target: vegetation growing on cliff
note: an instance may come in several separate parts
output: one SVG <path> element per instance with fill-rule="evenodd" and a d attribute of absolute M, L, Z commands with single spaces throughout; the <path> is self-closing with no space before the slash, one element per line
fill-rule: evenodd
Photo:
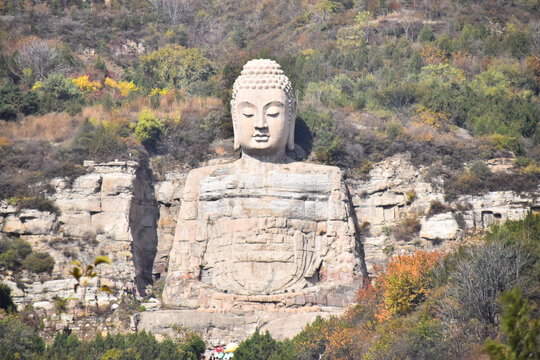
<path fill-rule="evenodd" d="M 0 272 L 10 271 L 17 272 L 24 270 L 28 270 L 35 273 L 51 273 L 54 267 L 55 261 L 49 254 L 34 251 L 29 243 L 19 238 L 9 239 L 11 238 L 0 238 Z"/>

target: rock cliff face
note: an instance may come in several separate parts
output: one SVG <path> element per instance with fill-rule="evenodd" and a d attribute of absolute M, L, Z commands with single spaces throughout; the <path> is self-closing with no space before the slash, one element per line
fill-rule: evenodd
<path fill-rule="evenodd" d="M 123 295 L 143 295 L 148 284 L 167 275 L 169 254 L 173 240 L 187 174 L 184 170 L 165 174 L 162 180 L 156 182 L 146 164 L 127 161 L 100 163 L 86 162 L 87 174 L 77 178 L 70 184 L 68 180 L 59 178 L 52 181 L 56 192 L 51 198 L 60 210 L 58 214 L 29 209 L 19 209 L 4 202 L 0 206 L 0 230 L 3 236 L 19 236 L 30 243 L 36 251 L 49 252 L 57 262 L 51 274 L 34 275 L 27 272 L 4 275 L 1 280 L 12 287 L 15 302 L 21 306 L 29 304 L 49 314 L 54 313 L 55 298 L 75 298 L 69 273 L 71 259 L 75 258 L 88 263 L 97 255 L 105 254 L 111 257 L 113 266 L 103 266 L 101 280 L 115 289 L 114 295 L 90 294 L 93 303 L 116 308 Z M 420 248 L 428 250 L 450 247 L 467 231 L 485 228 L 495 222 L 523 218 L 528 210 L 540 211 L 539 193 L 492 192 L 479 196 L 462 196 L 451 202 L 445 202 L 441 179 L 429 179 L 425 169 L 412 166 L 409 155 L 399 155 L 376 164 L 367 179 L 346 178 L 348 206 L 352 209 L 346 221 L 353 223 L 358 238 L 356 254 L 370 272 L 375 264 L 385 264 L 393 254 L 408 253 Z M 147 311 L 141 314 L 139 326 L 158 332 L 170 332 L 170 323 L 181 316 L 180 324 L 197 328 L 211 341 L 241 340 L 243 335 L 251 333 L 256 325 L 269 330 L 277 337 L 290 336 L 318 313 L 336 314 L 344 308 L 319 307 L 317 297 L 332 295 L 322 290 L 307 296 L 289 293 L 277 302 L 271 295 L 226 295 L 209 297 L 205 312 L 218 312 L 239 305 L 242 310 L 219 315 L 221 320 L 203 326 L 201 322 L 202 309 L 174 315 Z M 53 317 L 52 327 L 61 328 L 73 320 L 70 316 Z M 320 229 L 318 224 L 313 231 L 331 235 L 330 229 Z M 278 324 L 283 314 L 287 320 L 287 327 Z M 146 308 L 159 308 L 159 302 L 155 301 Z M 234 332 L 227 323 L 236 324 Z M 104 330 L 113 326 L 105 322 Z"/>
<path fill-rule="evenodd" d="M 154 194 L 151 174 L 148 168 L 133 161 L 118 161 L 98 164 L 88 161 L 84 164 L 88 174 L 76 178 L 71 185 L 67 179 L 56 178 L 51 182 L 56 192 L 51 198 L 58 209 L 58 214 L 30 209 L 19 210 L 15 207 L 3 202 L 0 208 L 0 229 L 4 236 L 18 236 L 30 243 L 36 251 L 49 253 L 56 261 L 52 273 L 38 276 L 27 272 L 14 274 L 3 278 L 13 289 L 14 301 L 20 305 L 30 304 L 48 309 L 54 308 L 55 299 L 77 298 L 79 294 L 73 294 L 73 281 L 69 273 L 71 260 L 77 259 L 86 264 L 92 263 L 97 255 L 108 255 L 112 261 L 112 266 L 103 266 L 100 270 L 100 281 L 109 285 L 115 292 L 113 296 L 102 293 L 94 294 L 95 287 L 90 287 L 89 299 L 96 303 L 115 304 L 124 295 L 144 294 L 145 287 L 152 282 L 153 259 L 156 252 L 158 209 Z"/>
<path fill-rule="evenodd" d="M 487 229 L 493 223 L 522 219 L 529 210 L 536 211 L 540 209 L 539 192 L 519 194 L 511 191 L 490 192 L 482 195 L 464 195 L 451 202 L 445 202 L 445 197 L 442 179 L 430 179 L 425 168 L 415 168 L 410 161 L 410 155 L 402 154 L 385 160 L 375 166 L 369 175 L 369 180 L 349 179 L 353 204 L 360 227 L 364 229 L 363 236 L 363 244 L 367 268 L 371 271 L 374 265 L 385 265 L 391 255 L 413 252 L 418 249 L 430 250 L 452 246 L 467 231 Z M 501 171 L 496 166 L 491 171 Z"/>

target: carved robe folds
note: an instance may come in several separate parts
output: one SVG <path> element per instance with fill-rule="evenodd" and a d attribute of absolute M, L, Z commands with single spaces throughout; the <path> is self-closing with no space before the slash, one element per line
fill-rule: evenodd
<path fill-rule="evenodd" d="M 332 294 L 342 291 L 352 294 L 359 284 L 360 257 L 356 252 L 356 233 L 341 172 L 339 168 L 298 162 L 279 164 L 259 162 L 249 163 L 239 160 L 230 164 L 205 167 L 191 171 L 187 179 L 172 249 L 163 297 L 164 303 L 171 306 L 204 307 L 207 299 L 217 293 L 243 295 L 264 295 L 273 296 L 320 292 Z M 310 302 L 326 305 L 332 302 L 327 295 Z"/>

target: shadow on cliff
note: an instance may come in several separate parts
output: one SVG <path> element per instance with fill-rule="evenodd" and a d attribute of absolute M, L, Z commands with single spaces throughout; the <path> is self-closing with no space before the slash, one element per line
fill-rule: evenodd
<path fill-rule="evenodd" d="M 306 158 L 311 154 L 313 146 L 313 136 L 309 128 L 306 123 L 301 117 L 297 117 L 295 123 L 295 133 L 294 135 L 295 143 L 301 147 L 306 153 Z"/>
<path fill-rule="evenodd" d="M 130 210 L 129 219 L 129 224 L 133 240 L 132 243 L 132 250 L 134 265 L 136 271 L 135 278 L 135 283 L 139 296 L 145 296 L 145 292 L 146 286 L 151 285 L 153 281 L 152 276 L 152 271 L 154 259 L 157 251 L 158 238 L 157 231 L 157 223 L 159 214 L 157 202 L 155 196 L 152 170 L 148 167 L 148 158 L 141 158 L 136 174 L 133 197 Z"/>

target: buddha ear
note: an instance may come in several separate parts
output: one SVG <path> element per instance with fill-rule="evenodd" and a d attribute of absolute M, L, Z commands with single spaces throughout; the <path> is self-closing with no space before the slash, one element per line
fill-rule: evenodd
<path fill-rule="evenodd" d="M 288 116 L 290 116 L 290 121 L 289 132 L 287 142 L 287 150 L 289 151 L 293 151 L 295 143 L 294 138 L 295 129 L 296 111 L 296 106 L 293 106 L 292 113 Z"/>
<path fill-rule="evenodd" d="M 240 147 L 239 141 L 237 135 L 236 136 L 236 131 L 234 131 L 234 150 L 238 150 Z"/>
<path fill-rule="evenodd" d="M 234 144 L 234 150 L 238 150 L 240 147 L 239 140 L 237 134 L 236 117 L 234 112 L 235 110 L 234 104 L 232 100 L 231 101 L 231 115 L 233 124 Z"/>

